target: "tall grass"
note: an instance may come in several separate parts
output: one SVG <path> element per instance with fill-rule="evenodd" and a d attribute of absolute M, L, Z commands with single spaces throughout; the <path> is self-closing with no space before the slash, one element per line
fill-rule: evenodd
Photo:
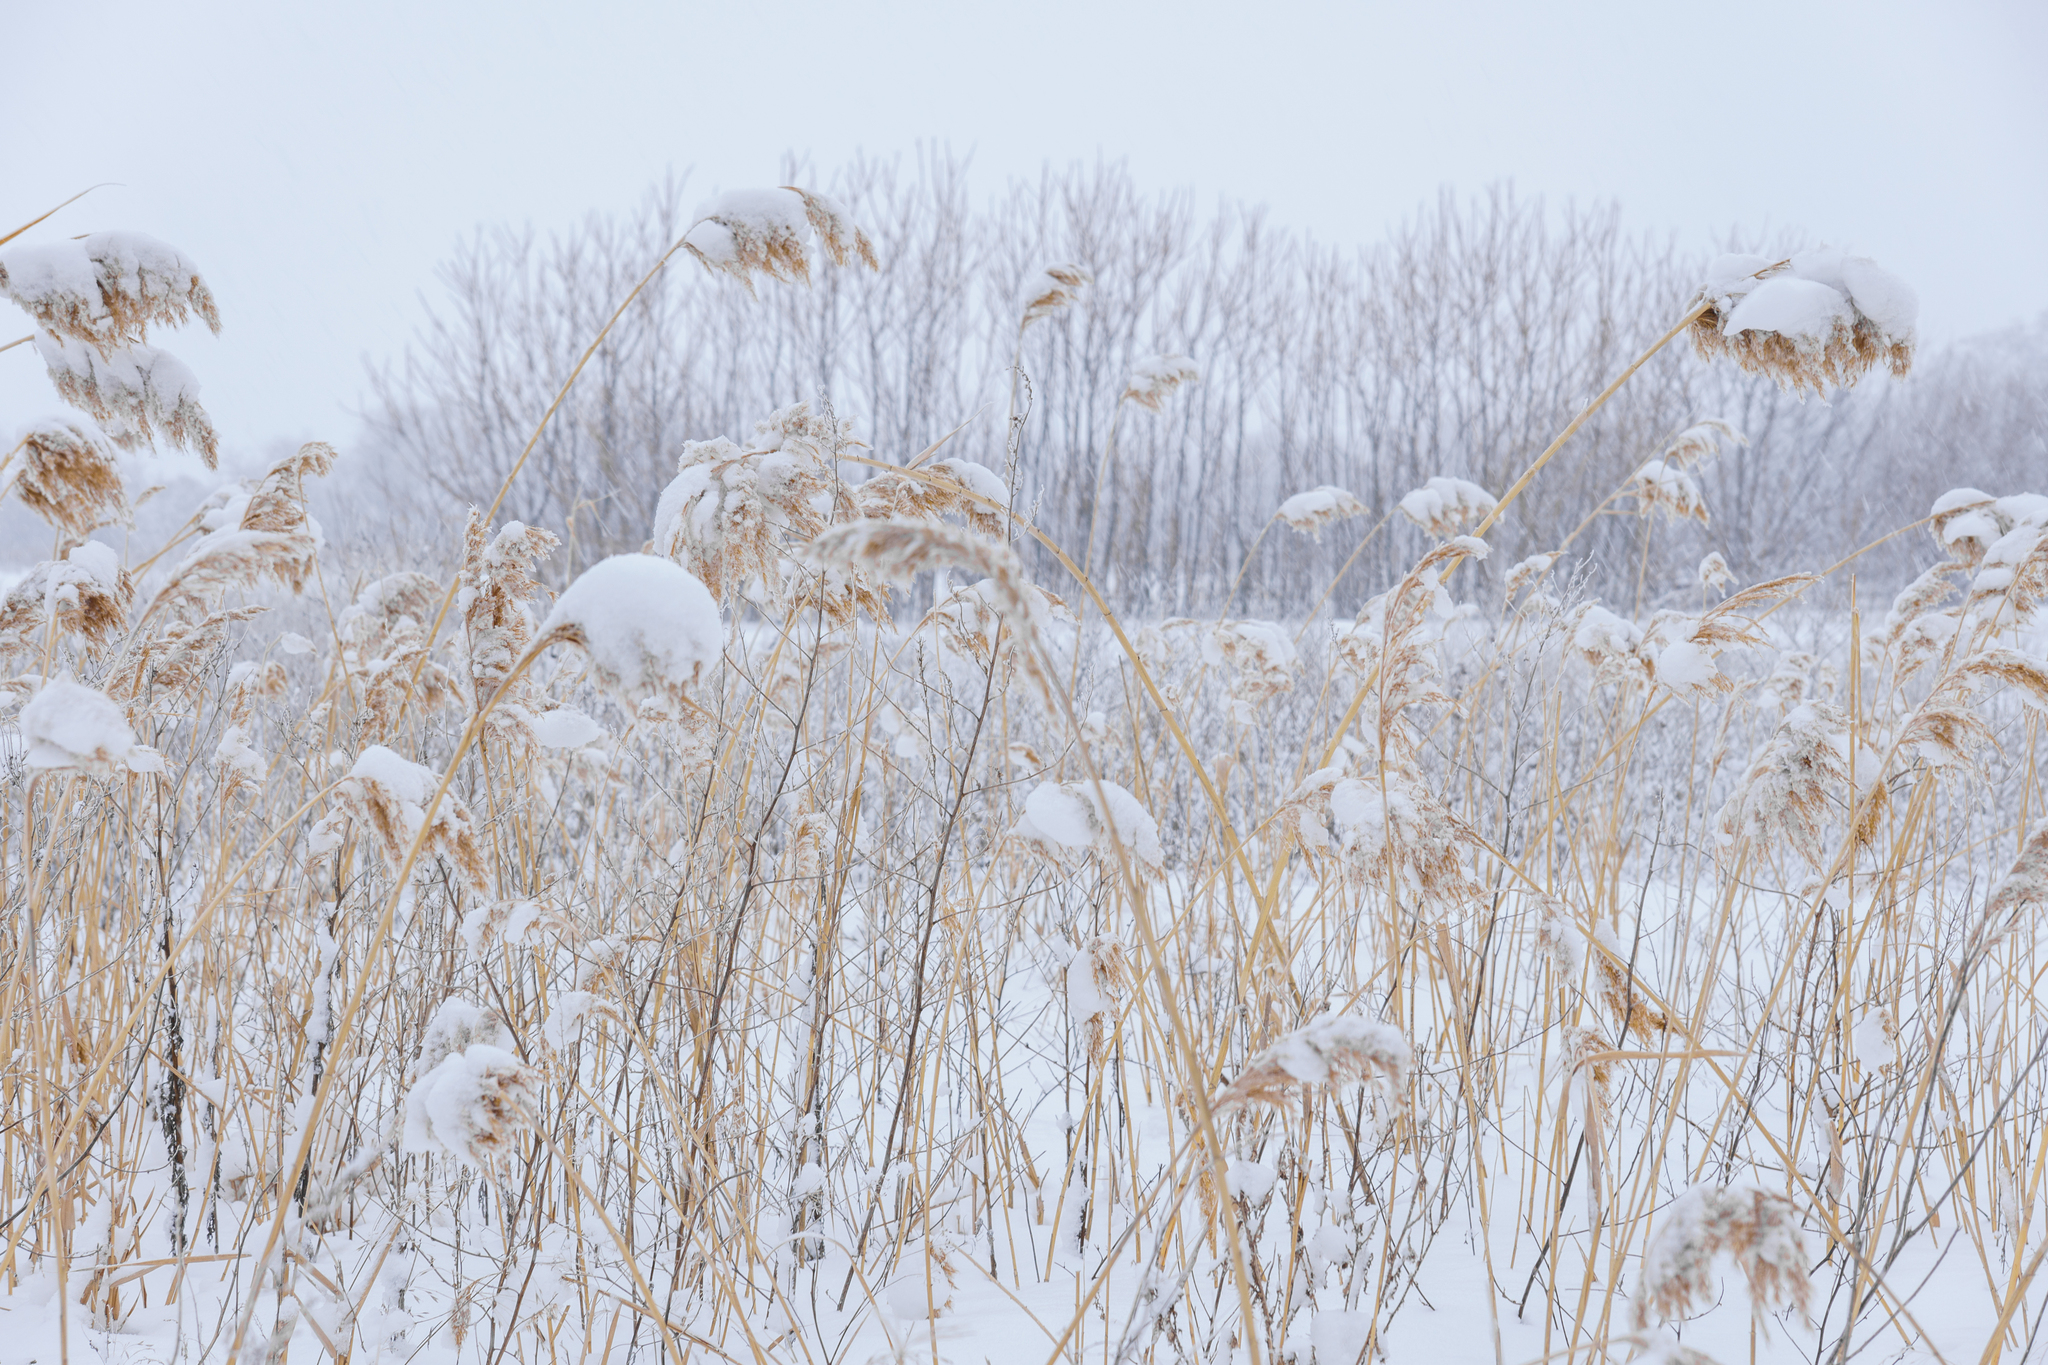
<path fill-rule="evenodd" d="M 2048 500 L 1961 494 L 1936 506 L 1934 568 L 1885 611 L 1845 563 L 1723 595 L 1704 565 L 1699 610 L 1647 618 L 1581 599 L 1563 559 L 1519 566 L 1505 601 L 1461 604 L 1460 568 L 1552 452 L 1500 501 L 1431 502 L 1439 543 L 1331 637 L 1232 619 L 1129 621 L 994 472 L 929 451 L 868 451 L 826 410 L 773 413 L 748 440 L 689 446 L 650 537 L 717 599 L 723 654 L 688 670 L 624 627 L 680 608 L 635 586 L 550 607 L 537 570 L 557 538 L 477 510 L 439 577 L 328 563 L 303 504 L 335 456 L 317 445 L 201 508 L 173 542 L 111 562 L 75 537 L 110 520 L 103 432 L 41 425 L 13 449 L 67 540 L 0 607 L 14 718 L 0 818 L 0 1243 L 6 1332 L 36 1358 L 866 1361 L 880 1356 L 1087 1362 L 1780 1355 L 2025 1359 L 2048 1312 L 2041 932 L 2048 868 L 2040 773 Z M 852 233 L 827 200 L 732 202 L 678 244 L 718 270 L 797 275 L 805 231 Z M 1288 524 L 1369 542 L 1392 513 L 1328 491 Z M 121 713 L 86 738 L 52 721 L 69 671 Z M 937 567 L 966 578 L 917 619 L 892 606 L 890 582 Z M 1664 477 L 1610 498 L 1650 537 Z M 1007 542 L 1040 542 L 1068 576 L 1033 585 Z M 1685 432 L 1663 454 L 1673 476 L 1703 453 Z"/>

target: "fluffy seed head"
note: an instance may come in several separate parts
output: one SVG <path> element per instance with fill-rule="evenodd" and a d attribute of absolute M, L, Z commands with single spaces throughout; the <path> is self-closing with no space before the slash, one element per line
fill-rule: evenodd
<path fill-rule="evenodd" d="M 192 262 L 173 247 L 143 234 L 122 231 L 97 233 L 72 241 L 17 248 L 0 256 L 0 290 L 50 331 L 93 346 L 103 353 L 144 340 L 150 324 L 178 326 L 195 313 L 216 333 L 221 328 L 213 297 Z"/>
<path fill-rule="evenodd" d="M 1435 476 L 1400 500 L 1399 508 L 1407 518 L 1439 540 L 1448 540 L 1480 522 L 1493 511 L 1497 501 L 1480 486 L 1465 480 L 1446 476 Z"/>
<path fill-rule="evenodd" d="M 1326 1016 L 1282 1036 L 1248 1062 L 1243 1071 L 1217 1097 L 1216 1108 L 1256 1104 L 1279 1106 L 1305 1086 L 1323 1084 L 1335 1086 L 1377 1081 L 1396 1108 L 1405 1107 L 1407 1075 L 1414 1059 L 1409 1043 L 1393 1025 L 1351 1014 Z"/>
<path fill-rule="evenodd" d="M 124 490 L 112 443 L 96 424 L 82 417 L 58 416 L 32 423 L 19 439 L 20 467 L 13 484 L 25 506 L 68 535 L 83 538 L 99 527 L 121 518 L 126 509 Z"/>
<path fill-rule="evenodd" d="M 1325 485 L 1291 496 L 1280 505 L 1275 515 L 1296 532 L 1318 536 L 1322 529 L 1337 522 L 1366 514 L 1369 508 L 1348 491 L 1337 487 Z"/>
<path fill-rule="evenodd" d="M 1693 519 L 1705 524 L 1710 520 L 1701 492 L 1695 480 L 1678 465 L 1664 459 L 1654 459 L 1645 463 L 1630 480 L 1629 489 L 1637 498 L 1639 510 L 1645 514 L 1660 513 L 1669 520 Z"/>
<path fill-rule="evenodd" d="M 195 374 L 179 360 L 156 348 L 138 342 L 104 349 L 42 330 L 35 335 L 35 345 L 61 398 L 97 418 L 112 441 L 126 449 L 152 444 L 159 435 L 173 446 L 196 450 L 210 469 L 217 463 L 217 439 L 208 415 L 196 399 L 200 388 Z"/>
<path fill-rule="evenodd" d="M 1661 457 L 1666 465 L 1684 469 L 1719 452 L 1721 441 L 1726 440 L 1739 447 L 1748 447 L 1748 439 L 1729 422 L 1708 417 L 1680 432 L 1664 449 Z"/>
<path fill-rule="evenodd" d="M 1025 326 L 1065 310 L 1077 300 L 1082 290 L 1093 283 L 1092 274 L 1078 265 L 1059 264 L 1048 267 L 1034 282 L 1023 311 L 1021 325 Z"/>
<path fill-rule="evenodd" d="M 1746 1281 L 1756 1315 L 1790 1306 L 1805 1315 L 1810 1297 L 1806 1250 L 1796 1208 L 1787 1198 L 1745 1181 L 1722 1187 L 1695 1185 L 1664 1209 L 1644 1250 L 1636 1303 L 1638 1321 L 1679 1319 L 1702 1311 L 1714 1302 L 1713 1263 L 1720 1254 L 1732 1257 Z"/>
<path fill-rule="evenodd" d="M 1122 398 L 1155 413 L 1160 412 L 1167 398 L 1183 384 L 1190 384 L 1199 380 L 1199 371 L 1187 356 L 1175 352 L 1151 357 L 1139 362 L 1134 366 Z"/>
<path fill-rule="evenodd" d="M 1909 372 L 1914 354 L 1917 299 L 1911 289 L 1867 259 L 1824 248 L 1776 261 L 1761 256 L 1725 255 L 1712 262 L 1695 301 L 1707 307 L 1690 329 L 1695 349 L 1704 359 L 1727 356 L 1748 372 L 1770 377 L 1788 391 L 1821 395 L 1831 387 L 1850 387 L 1879 362 L 1899 377 Z"/>

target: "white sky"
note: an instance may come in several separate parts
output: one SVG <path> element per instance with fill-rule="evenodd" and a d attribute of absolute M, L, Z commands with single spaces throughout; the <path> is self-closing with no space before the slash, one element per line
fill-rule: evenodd
<path fill-rule="evenodd" d="M 666 168 L 693 169 L 693 191 L 772 182 L 785 150 L 828 168 L 856 153 L 911 154 L 921 140 L 972 154 L 984 190 L 1050 162 L 1124 157 L 1142 185 L 1265 201 L 1276 220 L 1336 241 L 1368 241 L 1446 184 L 1467 191 L 1508 176 L 1527 194 L 1620 200 L 1631 225 L 1673 229 L 1702 243 L 1731 225 L 1789 224 L 1873 255 L 1918 286 L 1930 340 L 2031 320 L 2048 308 L 2048 11 L 2039 0 L 1530 4 L 1297 0 L 987 4 L 958 0 L 631 4 L 364 0 L 314 6 L 283 0 L 18 0 L 7 9 L 9 119 L 0 154 L 9 228 L 96 181 L 120 182 L 67 209 L 34 236 L 125 226 L 167 239 L 198 260 L 222 306 L 225 335 L 172 334 L 168 344 L 200 373 L 208 407 L 230 450 L 319 435 L 348 447 L 365 359 L 398 351 L 452 243 L 479 224 L 564 225 L 590 210 L 629 206 Z M 0 426 L 54 407 L 31 347 L 0 354 Z"/>

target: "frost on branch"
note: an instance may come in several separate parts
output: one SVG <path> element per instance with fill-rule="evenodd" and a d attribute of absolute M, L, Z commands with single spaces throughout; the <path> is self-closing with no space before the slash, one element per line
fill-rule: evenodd
<path fill-rule="evenodd" d="M 22 709 L 17 721 L 27 748 L 26 761 L 32 769 L 74 769 L 97 777 L 122 771 L 163 774 L 165 765 L 156 750 L 138 743 L 120 707 L 103 693 L 80 684 L 68 673 L 46 683 Z"/>
<path fill-rule="evenodd" d="M 1697 1184 L 1657 1214 L 1656 1226 L 1644 1250 L 1635 1310 L 1640 1324 L 1653 1317 L 1667 1321 L 1699 1313 L 1715 1302 L 1713 1263 L 1718 1256 L 1729 1255 L 1745 1279 L 1756 1316 L 1787 1306 L 1805 1314 L 1809 1300 L 1808 1259 L 1796 1209 L 1788 1199 L 1742 1180 L 1723 1187 Z"/>
<path fill-rule="evenodd" d="M 1748 372 L 1769 377 L 1789 391 L 1823 395 L 1829 386 L 1849 387 L 1881 361 L 1897 377 L 1908 373 L 1913 359 L 1918 303 L 1913 290 L 1866 258 L 1848 255 L 1836 249 L 1819 248 L 1777 262 L 1761 255 L 1728 254 L 1713 260 L 1695 301 L 1708 306 L 1690 328 L 1695 350 L 1706 359 L 1727 355 Z"/>
<path fill-rule="evenodd" d="M 1327 1016 L 1286 1034 L 1251 1059 L 1239 1076 L 1218 1094 L 1216 1108 L 1250 1104 L 1280 1105 L 1305 1086 L 1323 1084 L 1333 1086 L 1378 1081 L 1395 1107 L 1405 1107 L 1407 1075 L 1413 1059 L 1409 1043 L 1394 1026 L 1348 1013 Z"/>
<path fill-rule="evenodd" d="M 1296 532 L 1318 536 L 1322 529 L 1337 522 L 1365 514 L 1369 509 L 1350 492 L 1341 488 L 1325 485 L 1288 497 L 1277 510 L 1276 516 Z"/>
<path fill-rule="evenodd" d="M 630 554 L 610 557 L 582 573 L 561 595 L 540 630 L 538 644 L 569 643 L 582 647 L 600 686 L 645 715 L 670 717 L 697 709 L 690 695 L 723 655 L 724 633 L 716 604 L 701 582 L 673 562 L 652 555 Z"/>
<path fill-rule="evenodd" d="M 1406 517 L 1439 540 L 1449 540 L 1476 525 L 1493 511 L 1497 501 L 1480 486 L 1465 480 L 1446 476 L 1433 476 L 1422 486 L 1400 499 L 1399 508 Z"/>
<path fill-rule="evenodd" d="M 508 1051 L 488 1044 L 476 1043 L 449 1053 L 421 1076 L 406 1096 L 402 1149 L 408 1153 L 449 1156 L 480 1167 L 495 1157 L 513 1155 L 519 1138 L 534 1126 L 539 1112 L 539 1074 Z"/>
<path fill-rule="evenodd" d="M 116 231 L 92 234 L 73 241 L 21 247 L 0 254 L 0 290 L 50 331 L 91 345 L 105 355 L 117 347 L 144 341 L 149 324 L 180 326 L 195 312 L 216 334 L 221 329 L 213 297 L 192 262 L 173 247 L 140 233 Z"/>

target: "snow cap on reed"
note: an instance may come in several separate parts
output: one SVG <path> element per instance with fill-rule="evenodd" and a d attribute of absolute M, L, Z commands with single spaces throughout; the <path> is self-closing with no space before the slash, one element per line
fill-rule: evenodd
<path fill-rule="evenodd" d="M 673 716 L 695 709 L 691 694 L 723 655 L 724 632 L 716 604 L 702 583 L 675 563 L 652 555 L 630 554 L 609 557 L 584 572 L 564 591 L 542 625 L 536 644 L 571 643 L 584 649 L 598 684 L 643 714 Z"/>
<path fill-rule="evenodd" d="M 1770 377 L 1789 391 L 1823 395 L 1830 386 L 1848 387 L 1881 362 L 1897 377 L 1908 373 L 1914 355 L 1918 302 L 1912 289 L 1868 259 L 1824 247 L 1775 261 L 1764 256 L 1728 254 L 1711 261 L 1695 301 L 1706 309 L 1690 328 L 1695 350 L 1706 359 L 1726 355 L 1748 372 Z"/>
<path fill-rule="evenodd" d="M 115 348 L 143 341 L 151 324 L 178 326 L 196 313 L 214 333 L 221 329 L 214 299 L 194 264 L 174 247 L 140 233 L 110 230 L 63 242 L 18 247 L 0 254 L 0 291 L 51 332 L 91 345 L 107 355 Z"/>
<path fill-rule="evenodd" d="M 1327 1015 L 1285 1034 L 1250 1060 L 1236 1078 L 1217 1095 L 1216 1107 L 1256 1104 L 1279 1105 L 1306 1086 L 1322 1084 L 1333 1086 L 1378 1081 L 1396 1108 L 1405 1106 L 1407 1075 L 1414 1059 L 1409 1043 L 1395 1026 L 1352 1013 Z"/>
<path fill-rule="evenodd" d="M 418 1079 L 406 1096 L 402 1149 L 409 1153 L 447 1156 L 481 1167 L 496 1157 L 514 1155 L 519 1138 L 532 1129 L 539 1115 L 539 1073 L 502 1048 L 478 1042 L 446 1056 Z"/>
<path fill-rule="evenodd" d="M 792 187 L 728 191 L 701 209 L 699 219 L 684 235 L 679 244 L 708 269 L 732 275 L 751 291 L 756 273 L 784 281 L 809 281 L 808 244 L 814 233 L 826 255 L 839 265 L 855 258 L 872 269 L 877 265 L 872 244 L 837 202 L 825 196 Z"/>
<path fill-rule="evenodd" d="M 1474 482 L 1447 476 L 1432 476 L 1422 487 L 1408 493 L 1399 501 L 1399 508 L 1407 518 L 1439 540 L 1449 540 L 1482 521 L 1496 507 L 1496 499 Z"/>
<path fill-rule="evenodd" d="M 1189 357 L 1175 352 L 1153 356 L 1138 362 L 1133 368 L 1122 398 L 1155 413 L 1160 412 L 1167 398 L 1182 385 L 1197 382 L 1200 377 L 1199 371 Z"/>
<path fill-rule="evenodd" d="M 165 770 L 162 758 L 154 749 L 138 743 L 121 707 L 102 692 L 81 684 L 68 673 L 46 682 L 20 712 L 18 723 L 26 748 L 26 762 L 31 769 L 72 769 L 98 777 L 124 772 L 162 774 Z"/>
<path fill-rule="evenodd" d="M 1744 1180 L 1721 1187 L 1703 1184 L 1690 1188 L 1656 1215 L 1656 1225 L 1644 1249 L 1636 1302 L 1637 1322 L 1683 1318 L 1705 1310 L 1716 1299 L 1712 1271 L 1717 1256 L 1730 1256 L 1745 1279 L 1755 1316 L 1789 1306 L 1805 1314 L 1810 1296 L 1807 1254 L 1796 1208 L 1788 1199 Z"/>
<path fill-rule="evenodd" d="M 1349 491 L 1333 486 L 1325 485 L 1291 496 L 1282 502 L 1274 515 L 1296 532 L 1318 536 L 1322 529 L 1337 522 L 1366 514 L 1369 509 Z"/>
<path fill-rule="evenodd" d="M 1027 326 L 1036 321 L 1063 311 L 1074 303 L 1084 289 L 1093 283 L 1093 274 L 1080 266 L 1068 263 L 1047 267 L 1027 288 L 1028 296 L 1024 307 L 1020 326 Z"/>

